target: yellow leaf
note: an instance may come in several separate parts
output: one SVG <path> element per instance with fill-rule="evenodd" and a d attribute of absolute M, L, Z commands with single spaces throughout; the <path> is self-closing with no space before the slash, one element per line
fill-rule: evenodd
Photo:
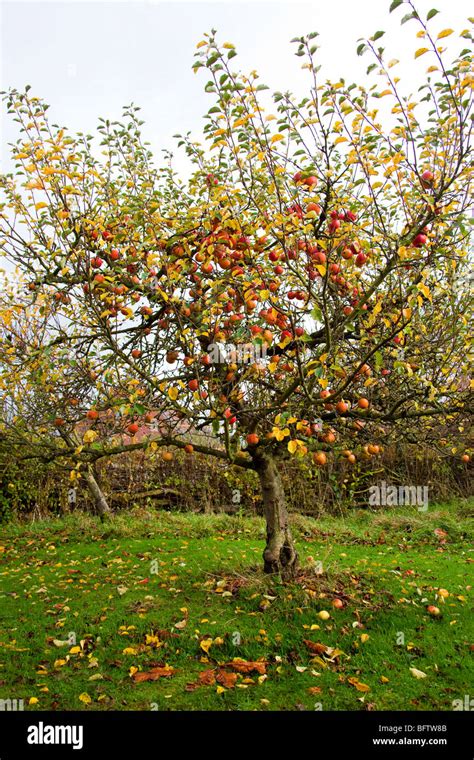
<path fill-rule="evenodd" d="M 382 302 L 380 299 L 375 305 L 372 311 L 372 316 L 374 316 L 374 317 L 378 315 L 382 309 Z"/>
<path fill-rule="evenodd" d="M 137 672 L 138 672 L 138 668 L 135 666 L 131 666 L 129 670 L 129 675 L 132 676 Z"/>
<path fill-rule="evenodd" d="M 79 700 L 85 704 L 89 704 L 93 701 L 92 700 L 88 693 L 84 692 L 79 695 Z"/>
<path fill-rule="evenodd" d="M 97 432 L 93 430 L 87 430 L 83 437 L 83 442 L 87 444 L 94 442 L 98 436 Z"/>
<path fill-rule="evenodd" d="M 362 643 L 364 643 L 368 641 L 369 637 L 369 635 L 365 633 L 363 634 L 361 634 L 360 639 Z"/>
<path fill-rule="evenodd" d="M 81 652 L 81 647 L 79 646 L 73 646 L 69 651 L 70 654 L 76 654 Z"/>
<path fill-rule="evenodd" d="M 361 682 L 355 677 L 350 677 L 352 678 L 348 678 L 348 683 L 349 683 L 355 687 L 358 691 L 362 692 L 366 692 L 370 691 L 370 687 L 367 685 Z"/>
<path fill-rule="evenodd" d="M 274 143 L 279 141 L 284 140 L 284 136 L 281 134 L 276 134 L 274 135 L 273 135 L 270 142 L 273 144 Z"/>
<path fill-rule="evenodd" d="M 177 398 L 179 394 L 179 390 L 175 387 L 170 387 L 168 390 L 168 395 L 171 400 L 175 401 Z"/>
<path fill-rule="evenodd" d="M 196 47 L 199 48 L 200 48 L 206 45 L 207 43 L 207 41 L 205 40 L 203 40 L 199 42 Z"/>
<path fill-rule="evenodd" d="M 423 283 L 418 283 L 417 288 L 428 300 L 432 301 L 432 296 L 430 291 L 427 285 Z"/>
<path fill-rule="evenodd" d="M 125 655 L 136 655 L 138 650 L 134 647 L 128 647 L 124 649 L 122 653 Z"/>
<path fill-rule="evenodd" d="M 425 47 L 422 47 L 417 50 L 414 55 L 415 59 L 420 57 L 427 52 L 428 52 L 429 49 Z"/>
<path fill-rule="evenodd" d="M 414 677 L 418 679 L 422 679 L 427 677 L 427 674 L 422 671 L 415 668 L 410 668 L 410 672 Z"/>
<path fill-rule="evenodd" d="M 35 209 L 38 210 L 43 209 L 41 208 L 46 208 L 48 204 L 45 202 L 40 202 L 35 204 Z"/>
<path fill-rule="evenodd" d="M 212 638 L 206 638 L 201 641 L 200 644 L 201 649 L 207 654 L 213 642 Z"/>
<path fill-rule="evenodd" d="M 298 447 L 298 444 L 296 440 L 290 440 L 288 443 L 287 447 L 289 452 L 293 455 L 296 451 Z"/>
<path fill-rule="evenodd" d="M 221 694 L 225 692 L 226 690 L 221 686 L 217 686 L 216 691 L 217 694 Z"/>
<path fill-rule="evenodd" d="M 28 702 L 29 705 L 33 705 L 38 704 L 38 700 L 39 701 L 36 697 L 31 697 Z"/>
<path fill-rule="evenodd" d="M 147 645 L 161 645 L 161 643 L 158 636 L 150 634 L 146 634 L 145 639 L 146 646 Z"/>
<path fill-rule="evenodd" d="M 453 33 L 454 30 L 449 28 L 443 30 L 438 34 L 437 39 L 442 39 L 449 36 Z"/>

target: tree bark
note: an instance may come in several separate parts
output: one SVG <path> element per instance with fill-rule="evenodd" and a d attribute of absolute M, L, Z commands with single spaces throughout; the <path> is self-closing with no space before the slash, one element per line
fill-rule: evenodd
<path fill-rule="evenodd" d="M 289 580 L 294 577 L 298 566 L 298 556 L 295 549 L 288 522 L 288 515 L 283 485 L 275 460 L 266 456 L 255 459 L 255 467 L 258 474 L 262 490 L 263 505 L 267 528 L 267 537 L 266 546 L 263 554 L 264 564 L 264 573 L 279 573 L 284 580 Z"/>
<path fill-rule="evenodd" d="M 102 522 L 107 517 L 111 515 L 111 511 L 106 499 L 96 479 L 93 466 L 88 466 L 84 473 L 85 479 L 94 502 L 96 508 Z"/>

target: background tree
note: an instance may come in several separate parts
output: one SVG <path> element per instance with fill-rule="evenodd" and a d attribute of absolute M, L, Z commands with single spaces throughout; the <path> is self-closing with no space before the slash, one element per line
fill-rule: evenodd
<path fill-rule="evenodd" d="M 432 60 L 417 98 L 405 95 L 380 43 L 383 31 L 360 43 L 357 53 L 373 56 L 366 85 L 321 82 L 314 33 L 294 41 L 310 80 L 303 100 L 279 91 L 269 98 L 255 71 L 248 76 L 234 71 L 235 48 L 227 42 L 219 48 L 213 31 L 199 44 L 194 69 L 208 72 L 205 88 L 214 97 L 205 128 L 206 148 L 186 135 L 178 139 L 192 162 L 193 172 L 186 183 L 173 171 L 172 156 L 164 169 L 157 169 L 141 136 L 138 108 L 129 107 L 121 124 L 100 120 L 102 159 L 97 159 L 92 136 L 74 136 L 48 122 L 45 104 L 25 91 L 6 94 L 7 109 L 18 119 L 21 136 L 14 149 L 18 177 L 3 176 L 3 250 L 24 272 L 32 302 L 44 295 L 54 300 L 62 345 L 70 357 L 85 353 L 95 383 L 93 411 L 127 417 L 129 434 L 151 411 L 167 424 L 155 442 L 169 457 L 173 446 L 191 451 L 190 436 L 202 431 L 210 440 L 193 445 L 199 451 L 258 472 L 267 524 L 264 570 L 291 577 L 297 565 L 278 464 L 283 457 L 312 457 L 315 467 L 325 467 L 329 457 L 376 457 L 390 437 L 414 436 L 422 447 L 436 439 L 440 419 L 456 431 L 466 423 L 470 397 L 467 360 L 469 291 L 463 284 L 468 272 L 467 212 L 471 180 L 472 82 L 469 51 L 465 49 L 447 66 L 442 40 L 454 33 L 446 28 L 435 37 L 409 1 L 404 23 L 415 22 L 423 44 L 414 57 Z M 90 414 L 91 395 L 85 395 L 74 410 L 78 417 Z M 460 37 L 472 42 L 469 30 Z"/>

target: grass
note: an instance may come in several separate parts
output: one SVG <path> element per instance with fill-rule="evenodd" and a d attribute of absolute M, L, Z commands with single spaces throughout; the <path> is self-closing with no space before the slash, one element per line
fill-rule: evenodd
<path fill-rule="evenodd" d="M 2 529 L 0 563 L 0 699 L 23 699 L 29 710 L 302 710 L 451 710 L 453 702 L 471 691 L 474 680 L 474 628 L 472 579 L 474 562 L 472 506 L 451 503 L 422 514 L 411 508 L 380 512 L 356 511 L 346 517 L 315 520 L 294 516 L 293 527 L 303 567 L 297 582 L 286 586 L 260 572 L 264 525 L 259 518 L 142 512 L 120 515 L 105 525 L 84 514 L 32 524 L 11 523 Z M 136 682 L 137 674 L 169 665 L 173 674 L 154 681 Z M 249 673 L 236 673 L 235 657 L 245 661 Z M 441 609 L 439 617 L 427 613 L 429 603 Z M 77 642 L 57 646 L 73 632 Z M 305 641 L 325 645 L 315 653 Z M 331 606 L 336 597 L 344 603 L 341 610 Z M 320 610 L 330 611 L 329 620 L 319 618 Z M 427 675 L 418 679 L 413 668 Z"/>

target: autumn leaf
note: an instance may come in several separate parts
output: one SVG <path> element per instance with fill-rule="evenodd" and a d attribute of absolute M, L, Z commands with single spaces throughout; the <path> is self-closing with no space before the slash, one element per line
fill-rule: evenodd
<path fill-rule="evenodd" d="M 89 704 L 92 703 L 92 700 L 90 696 L 87 692 L 84 692 L 79 695 L 79 700 L 85 704 Z"/>
<path fill-rule="evenodd" d="M 310 652 L 318 655 L 327 653 L 328 648 L 325 644 L 310 641 L 305 639 L 303 642 L 309 650 Z"/>
<path fill-rule="evenodd" d="M 247 674 L 252 672 L 256 672 L 262 675 L 266 673 L 266 662 L 262 661 L 247 661 L 240 658 L 235 658 L 231 661 L 226 663 L 225 666 L 231 668 L 236 671 L 243 674 Z"/>
<path fill-rule="evenodd" d="M 170 666 L 164 666 L 162 667 L 155 667 L 148 671 L 142 672 L 138 672 L 134 673 L 131 677 L 134 682 L 138 683 L 146 681 L 153 681 L 173 676 L 176 673 L 176 669 Z"/>
<path fill-rule="evenodd" d="M 214 670 L 205 670 L 200 673 L 198 677 L 199 683 L 202 685 L 214 685 L 216 681 L 216 678 Z"/>
<path fill-rule="evenodd" d="M 355 687 L 359 692 L 366 692 L 370 691 L 370 687 L 368 685 L 361 682 L 355 677 L 350 677 L 352 678 L 348 678 L 348 683 Z"/>
<path fill-rule="evenodd" d="M 422 679 L 427 677 L 426 673 L 414 667 L 409 669 L 412 676 L 418 679 Z"/>
<path fill-rule="evenodd" d="M 208 654 L 213 642 L 213 638 L 204 638 L 200 643 L 200 648 L 207 654 Z"/>
<path fill-rule="evenodd" d="M 438 40 L 445 38 L 449 36 L 453 33 L 454 30 L 450 28 L 446 28 L 439 33 L 437 37 Z"/>
<path fill-rule="evenodd" d="M 218 683 L 227 689 L 234 688 L 238 677 L 237 673 L 228 673 L 224 671 L 219 671 L 216 679 Z"/>

